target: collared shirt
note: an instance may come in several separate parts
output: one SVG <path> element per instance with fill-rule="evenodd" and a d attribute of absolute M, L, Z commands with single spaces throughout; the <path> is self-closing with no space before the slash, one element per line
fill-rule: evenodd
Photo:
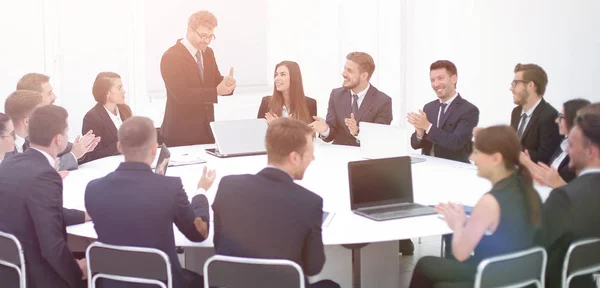
<path fill-rule="evenodd" d="M 579 173 L 578 177 L 580 177 L 587 174 L 598 173 L 600 173 L 600 167 L 596 167 L 592 168 L 588 168 L 584 169 Z"/>
<path fill-rule="evenodd" d="M 542 99 L 541 97 L 528 111 L 522 111 L 520 117 L 521 115 L 521 118 L 523 114 L 526 114 L 527 116 L 525 119 L 525 123 L 523 128 L 523 132 L 526 129 L 530 119 L 533 112 L 540 103 Z M 519 125 L 516 127 L 521 127 L 521 123 L 523 119 L 523 118 L 519 121 Z"/>
<path fill-rule="evenodd" d="M 181 42 L 186 48 L 190 53 L 196 62 L 198 61 L 196 55 L 198 51 L 198 49 L 194 46 L 192 44 L 187 38 L 188 37 L 183 37 L 183 38 L 181 41 Z"/>
<path fill-rule="evenodd" d="M 119 129 L 123 122 L 120 116 L 120 113 L 118 107 L 115 106 L 117 113 L 116 115 L 112 113 L 113 112 L 109 110 L 105 107 L 107 106 L 103 106 L 108 114 L 110 119 L 111 119 L 117 130 L 119 130 Z"/>
<path fill-rule="evenodd" d="M 568 138 L 566 138 L 561 142 L 560 147 L 562 151 L 561 152 L 554 160 L 551 165 L 552 168 L 557 169 L 565 158 L 566 158 L 567 154 L 566 149 L 568 145 Z"/>
<path fill-rule="evenodd" d="M 15 134 L 15 146 L 16 148 L 19 153 L 23 153 L 23 146 L 25 142 L 25 138 L 21 137 L 20 136 Z"/>
<path fill-rule="evenodd" d="M 438 110 L 437 122 L 435 123 L 437 128 L 437 126 L 440 120 L 441 115 L 447 111 L 451 104 L 455 99 L 458 95 L 458 92 L 455 92 L 455 95 L 451 98 L 445 102 L 444 102 L 441 100 L 439 100 L 440 106 Z M 442 114 L 441 108 L 442 110 L 441 103 L 445 103 L 447 104 L 444 110 Z M 430 123 L 430 125 L 426 131 L 427 135 L 433 125 L 433 123 Z"/>
<path fill-rule="evenodd" d="M 43 154 L 47 159 L 50 165 L 50 166 L 54 168 L 55 164 L 55 159 L 50 155 L 46 152 L 42 150 L 38 149 L 34 147 L 30 147 L 30 149 L 33 149 Z"/>
<path fill-rule="evenodd" d="M 359 109 L 370 87 L 370 83 L 368 83 L 367 87 L 363 90 L 359 92 L 356 95 L 358 96 L 357 103 Z M 324 139 L 328 137 L 330 133 L 330 131 L 329 126 L 328 128 L 325 132 L 320 134 L 320 138 Z M 353 136 L 359 140 L 360 138 L 358 134 L 355 136 Z M 352 106 L 354 99 L 353 101 L 353 97 L 351 97 L 351 106 Z M 352 90 L 350 90 L 351 95 L 354 95 Z"/>
<path fill-rule="evenodd" d="M 279 170 L 286 173 L 286 174 L 290 176 L 290 179 L 291 177 L 293 181 L 294 179 L 295 178 L 286 171 L 279 167 L 272 165 L 267 165 L 266 168 L 271 168 Z"/>

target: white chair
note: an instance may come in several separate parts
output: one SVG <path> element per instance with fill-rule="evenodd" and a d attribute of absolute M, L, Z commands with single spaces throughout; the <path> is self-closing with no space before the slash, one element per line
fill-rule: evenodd
<path fill-rule="evenodd" d="M 19 287 L 24 288 L 26 287 L 26 270 L 23 250 L 19 240 L 13 235 L 8 233 L 0 232 L 0 264 L 16 270 L 19 277 Z"/>
<path fill-rule="evenodd" d="M 542 247 L 535 247 L 526 250 L 493 257 L 482 260 L 478 265 L 475 280 L 474 288 L 487 287 L 524 287 L 533 284 L 540 288 L 544 287 L 546 266 L 547 262 L 547 253 Z"/>
<path fill-rule="evenodd" d="M 100 278 L 108 279 L 126 282 L 150 284 L 157 285 L 163 288 L 172 288 L 172 275 L 171 264 L 167 254 L 160 250 L 151 248 L 109 245 L 98 242 L 94 242 L 88 247 L 86 252 L 88 280 L 88 288 L 96 288 L 96 281 Z"/>
<path fill-rule="evenodd" d="M 274 283 L 278 287 L 292 287 L 305 288 L 305 278 L 302 268 L 296 263 L 290 260 L 246 258 L 218 255 L 214 255 L 207 260 L 204 265 L 204 287 L 252 288 L 273 287 Z"/>
<path fill-rule="evenodd" d="M 563 264 L 562 277 L 561 279 L 562 283 L 562 287 L 568 287 L 572 279 L 578 276 L 590 274 L 590 277 L 594 277 L 598 286 L 600 280 L 593 275 L 592 274 L 600 271 L 600 238 L 592 238 L 572 242 L 565 256 Z"/>

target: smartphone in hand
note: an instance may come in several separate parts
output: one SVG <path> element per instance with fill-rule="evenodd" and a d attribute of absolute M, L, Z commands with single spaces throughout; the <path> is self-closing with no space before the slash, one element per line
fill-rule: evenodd
<path fill-rule="evenodd" d="M 170 156 L 170 152 L 164 143 L 160 145 L 159 144 L 160 152 L 159 157 L 156 165 L 155 172 L 156 173 L 158 174 L 160 165 L 166 158 L 167 160 L 167 162 L 165 166 L 164 167 L 163 175 L 166 175 L 166 171 L 168 167 L 168 162 L 171 155 Z"/>

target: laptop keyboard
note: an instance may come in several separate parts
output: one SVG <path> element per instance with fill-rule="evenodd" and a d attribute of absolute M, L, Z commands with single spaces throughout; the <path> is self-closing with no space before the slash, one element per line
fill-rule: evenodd
<path fill-rule="evenodd" d="M 378 208 L 375 208 L 357 211 L 361 214 L 370 215 L 378 219 L 389 219 L 405 217 L 413 216 L 418 215 L 424 215 L 432 213 L 432 208 L 418 204 L 412 203 L 405 204 Z"/>
<path fill-rule="evenodd" d="M 369 214 L 379 214 L 393 212 L 410 210 L 423 207 L 422 205 L 413 203 L 405 203 L 407 204 L 398 205 L 383 207 L 367 209 L 363 209 L 362 212 L 365 212 Z"/>

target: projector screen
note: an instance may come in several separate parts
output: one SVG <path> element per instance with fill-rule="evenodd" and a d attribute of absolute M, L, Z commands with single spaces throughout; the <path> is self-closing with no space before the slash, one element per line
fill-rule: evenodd
<path fill-rule="evenodd" d="M 237 82 L 237 87 L 267 86 L 267 0 L 223 0 L 215 1 L 173 0 L 168 2 L 160 1 L 143 1 L 146 27 L 145 33 L 146 82 L 148 95 L 152 98 L 159 99 L 166 97 L 164 83 L 160 74 L 160 61 L 163 54 L 167 49 L 175 44 L 178 39 L 185 37 L 188 18 L 193 13 L 202 10 L 207 10 L 215 14 L 219 24 L 215 29 L 216 40 L 213 40 L 210 46 L 214 51 L 221 75 L 226 75 L 229 71 L 229 67 L 234 67 L 234 76 Z"/>

